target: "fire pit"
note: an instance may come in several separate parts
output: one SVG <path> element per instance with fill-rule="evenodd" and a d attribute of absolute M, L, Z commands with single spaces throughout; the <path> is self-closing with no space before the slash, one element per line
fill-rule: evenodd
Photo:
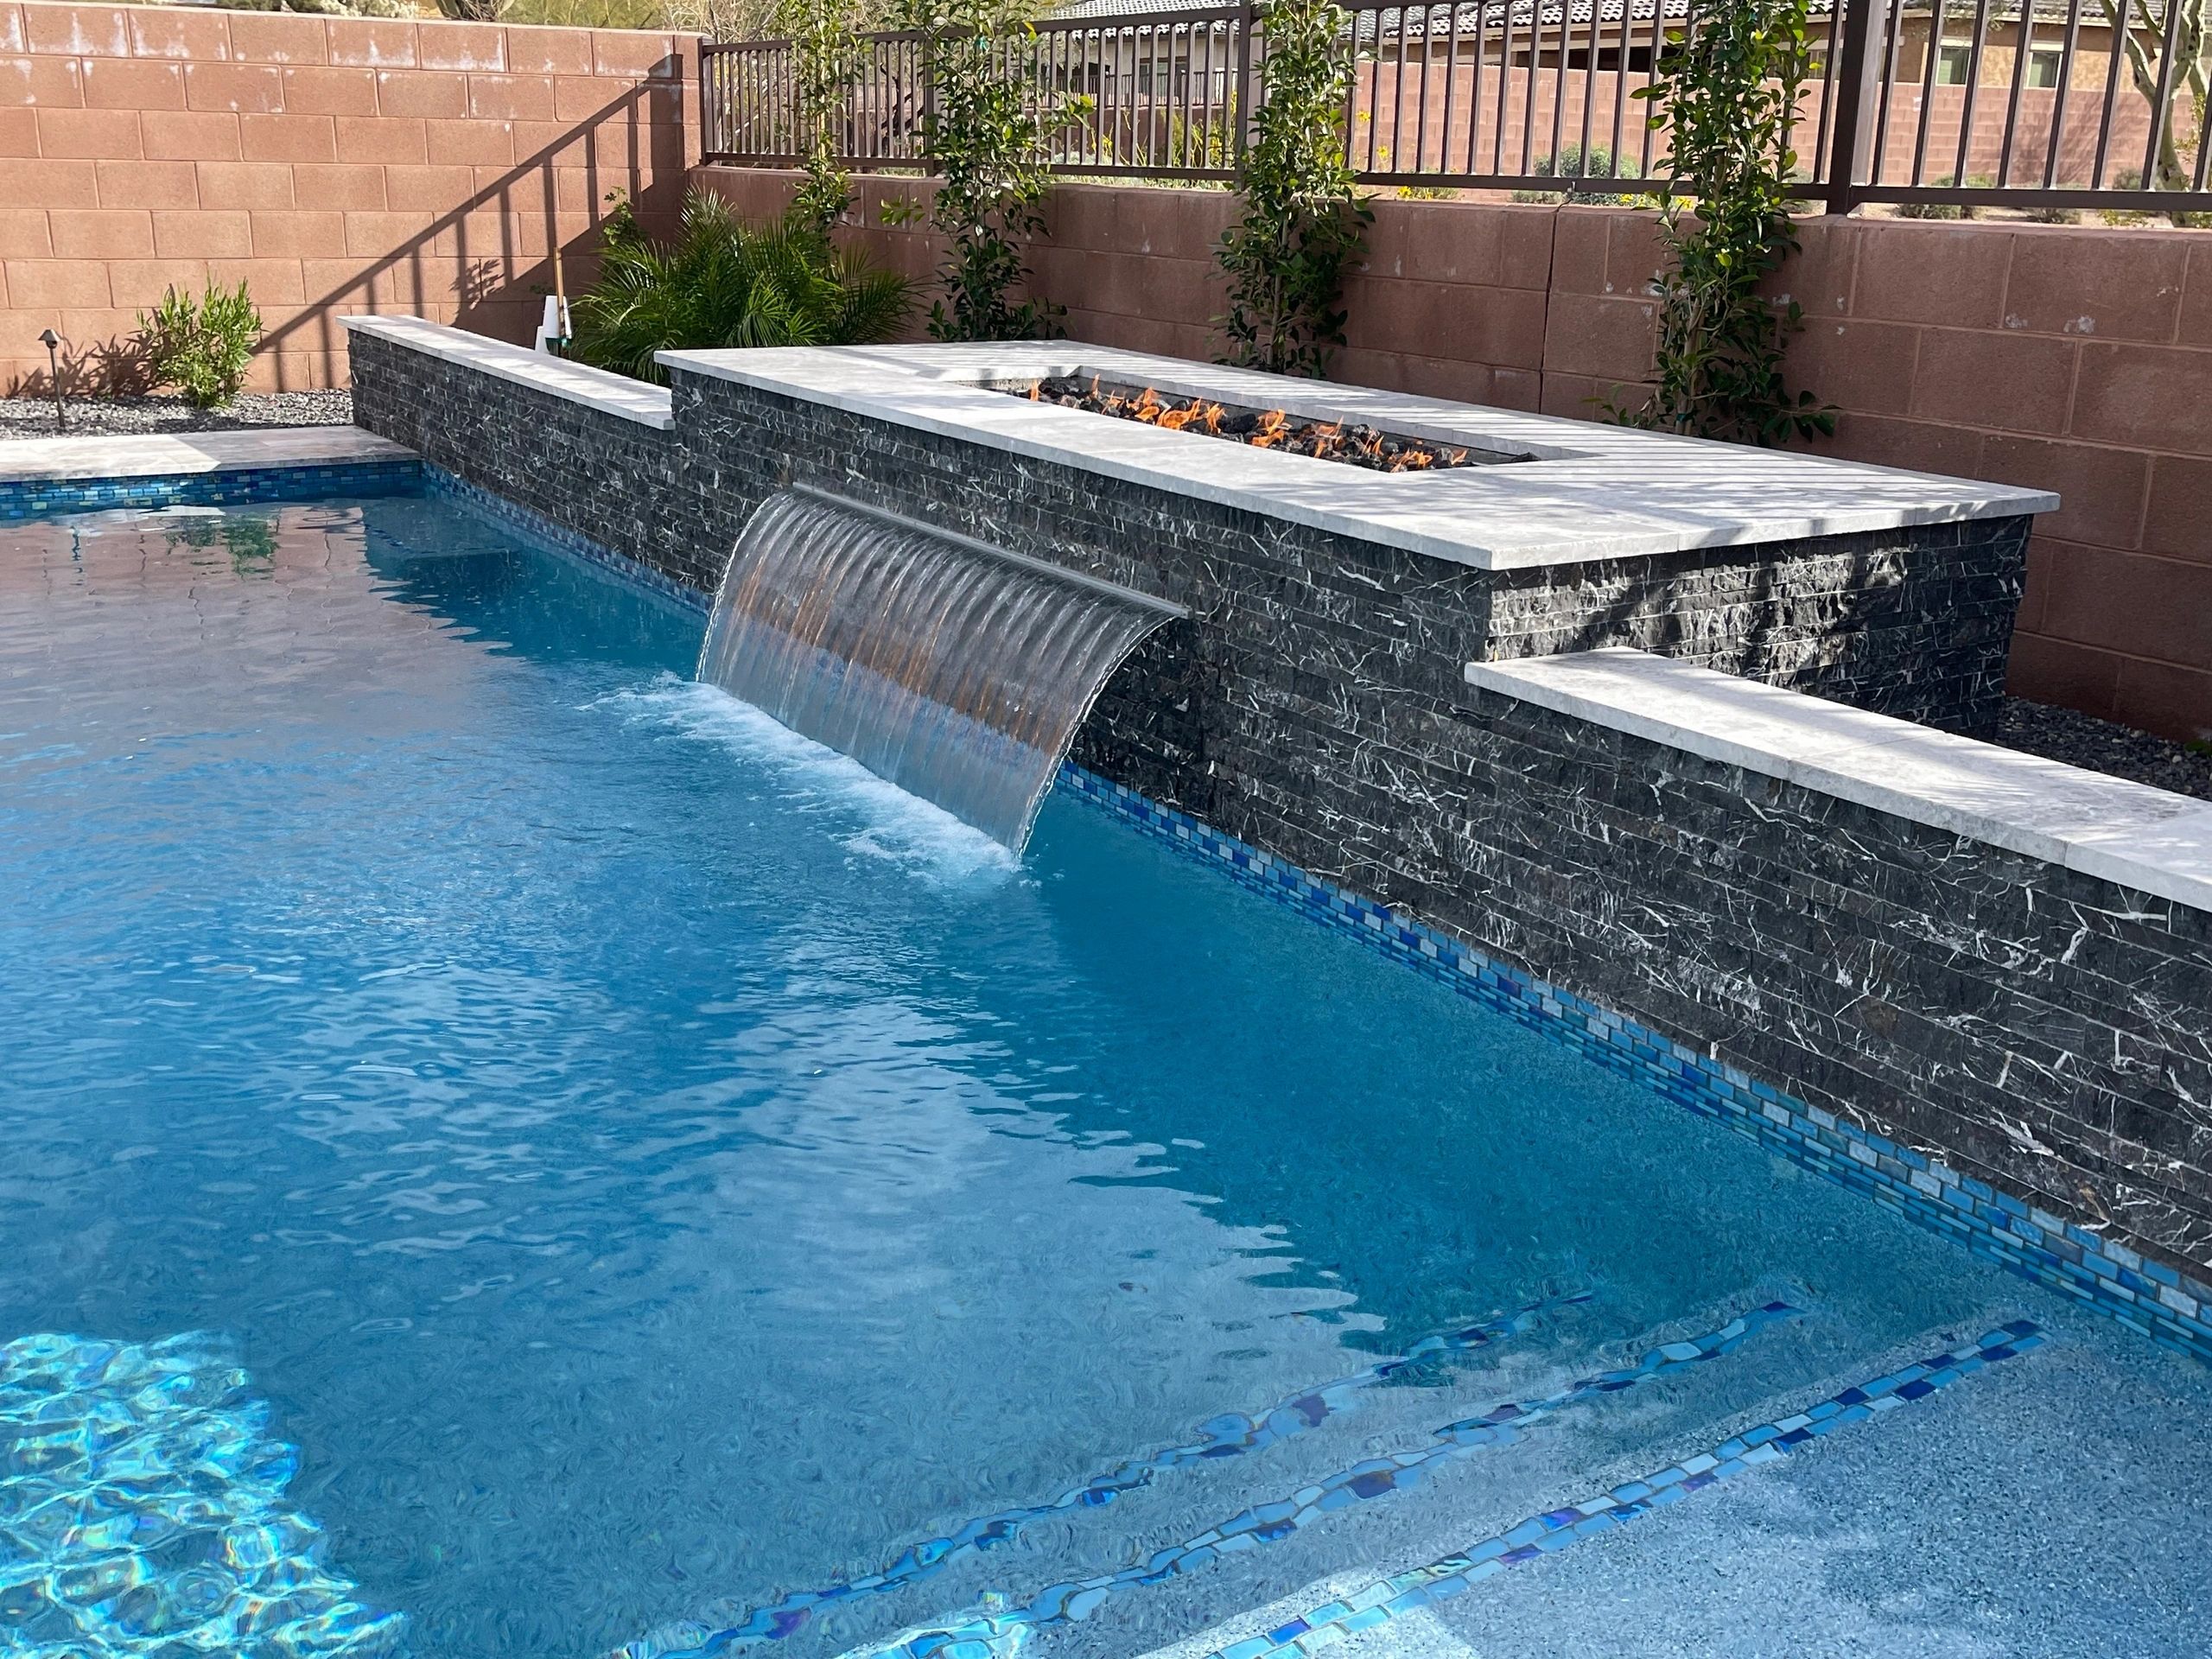
<path fill-rule="evenodd" d="M 1292 415 L 1281 409 L 1257 410 L 1197 397 L 1181 397 L 1151 387 L 1110 384 L 1099 376 L 1057 375 L 1006 390 L 1033 401 L 1050 403 L 1144 423 L 1390 473 L 1425 471 L 1527 461 L 1530 456 L 1451 446 L 1346 421 L 1319 421 Z"/>

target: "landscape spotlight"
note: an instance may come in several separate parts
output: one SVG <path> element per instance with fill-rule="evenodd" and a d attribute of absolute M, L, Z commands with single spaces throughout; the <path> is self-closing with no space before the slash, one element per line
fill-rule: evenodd
<path fill-rule="evenodd" d="M 49 352 L 50 379 L 55 407 L 57 431 L 67 431 L 67 421 L 58 364 L 58 347 L 61 339 L 54 328 L 48 327 L 38 338 Z"/>

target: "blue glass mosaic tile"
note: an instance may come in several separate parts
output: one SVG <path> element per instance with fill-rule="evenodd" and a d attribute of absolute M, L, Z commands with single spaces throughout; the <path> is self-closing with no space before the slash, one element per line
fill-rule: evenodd
<path fill-rule="evenodd" d="M 2145 1259 L 2127 1247 L 2058 1218 L 1749 1077 L 1745 1072 L 1518 969 L 1427 925 L 1334 885 L 1071 764 L 1060 772 L 1058 787 L 1103 807 L 1187 853 L 1218 866 L 1239 881 L 1358 938 L 1497 1012 L 1690 1109 L 1726 1122 L 1771 1150 L 1964 1244 L 1973 1252 L 2095 1308 L 2165 1346 L 2212 1363 L 2212 1289 Z"/>
<path fill-rule="evenodd" d="M 1529 1518 L 1463 1551 L 1374 1584 L 1352 1595 L 1315 1608 L 1268 1632 L 1216 1649 L 1206 1659 L 1300 1659 L 1395 1617 L 1464 1593 L 1484 1580 L 1635 1521 L 1698 1492 L 1782 1459 L 1799 1446 L 1932 1395 L 1958 1381 L 2039 1346 L 2045 1339 L 2034 1324 L 2022 1319 L 1983 1335 L 1978 1341 L 1928 1357 L 1892 1375 L 1861 1383 L 1800 1414 L 1746 1431 L 1695 1457 L 1564 1508 Z"/>
<path fill-rule="evenodd" d="M 618 1649 L 612 1659 L 680 1659 L 759 1639 L 779 1640 L 796 1633 L 818 1610 L 915 1585 L 962 1560 L 1011 1542 L 1033 1522 L 1075 1510 L 1103 1507 L 1150 1484 L 1159 1474 L 1257 1452 L 1306 1433 L 1354 1408 L 1365 1391 L 1412 1374 L 1430 1373 L 1465 1356 L 1525 1333 L 1546 1315 L 1591 1300 L 1588 1292 L 1546 1298 L 1496 1319 L 1423 1338 L 1399 1356 L 1386 1358 L 1332 1382 L 1313 1387 L 1250 1414 L 1232 1412 L 1210 1420 L 1187 1444 L 1131 1458 L 1046 1502 L 977 1517 L 950 1535 L 912 1545 L 885 1568 L 863 1579 L 791 1594 L 766 1607 L 715 1609 L 711 1616 L 665 1626 Z M 1771 1313 L 1751 1316 L 1770 1323 Z"/>
<path fill-rule="evenodd" d="M 42 515 L 129 508 L 156 509 L 174 505 L 221 505 L 416 493 L 423 488 L 423 462 L 411 458 L 234 468 L 207 472 L 124 478 L 0 480 L 0 522 Z"/>

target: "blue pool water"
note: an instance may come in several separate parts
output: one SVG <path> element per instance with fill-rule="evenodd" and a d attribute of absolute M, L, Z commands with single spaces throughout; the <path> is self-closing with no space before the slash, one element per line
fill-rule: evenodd
<path fill-rule="evenodd" d="M 1023 861 L 689 677 L 703 616 L 432 500 L 85 516 L 0 530 L 0 1650 L 141 1654 L 220 1616 L 240 1651 L 510 1656 L 671 1653 L 770 1626 L 783 1653 L 836 1655 L 1131 1564 L 1302 1489 L 1348 1493 L 1316 1522 L 1020 1637 L 1035 1651 L 1138 1655 L 1355 1561 L 1485 1533 L 1616 1471 L 1703 1446 L 1917 1342 L 1957 1340 L 2024 1313 L 2067 1327 L 2044 1294 L 1179 857 L 1092 804 L 1052 798 Z M 1352 1470 L 1409 1446 L 1435 1452 L 1399 1485 Z M 938 1538 L 879 1592 L 819 1599 Z M 67 1421 L 67 1446 L 35 1456 L 31 1422 Z"/>

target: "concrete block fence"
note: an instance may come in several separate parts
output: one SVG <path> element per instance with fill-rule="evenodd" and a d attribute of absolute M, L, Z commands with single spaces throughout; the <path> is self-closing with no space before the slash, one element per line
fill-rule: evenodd
<path fill-rule="evenodd" d="M 2182 738 L 2212 736 L 2212 232 L 1819 218 L 1802 223 L 1802 251 L 1777 284 L 1802 304 L 1809 325 L 1791 352 L 1796 378 L 1841 409 L 1837 437 L 1817 447 L 1840 456 L 2055 489 L 2066 505 L 2038 523 L 2010 669 L 2014 692 Z M 1582 417 L 1649 370 L 1654 310 L 1647 286 L 1659 263 L 1650 214 L 1625 209 L 1383 198 L 1377 200 L 1367 268 L 1350 287 L 1350 340 L 1334 373 L 1356 383 Z M 1207 359 L 1219 348 L 1208 324 L 1223 307 L 1211 257 L 1232 208 L 1221 191 L 1071 185 L 1055 194 L 1052 238 L 1033 257 L 1040 289 L 1067 307 L 1070 335 L 1109 345 Z M 868 181 L 856 237 L 899 267 L 925 276 L 934 257 L 927 237 L 878 224 L 878 198 L 923 188 L 916 181 Z M 785 175 L 709 168 L 700 175 L 753 212 L 773 213 L 790 189 Z"/>
<path fill-rule="evenodd" d="M 573 282 L 586 276 L 609 191 L 622 190 L 652 219 L 672 214 L 696 143 L 696 37 L 674 34 L 361 19 L 193 9 L 0 3 L 0 389 L 44 385 L 48 359 L 36 337 L 49 326 L 66 337 L 73 380 L 86 388 L 129 379 L 125 349 L 137 315 L 168 287 L 247 282 L 270 329 L 251 382 L 260 390 L 342 385 L 346 348 L 335 317 L 365 309 L 409 311 L 509 339 L 531 338 L 557 237 Z"/>

